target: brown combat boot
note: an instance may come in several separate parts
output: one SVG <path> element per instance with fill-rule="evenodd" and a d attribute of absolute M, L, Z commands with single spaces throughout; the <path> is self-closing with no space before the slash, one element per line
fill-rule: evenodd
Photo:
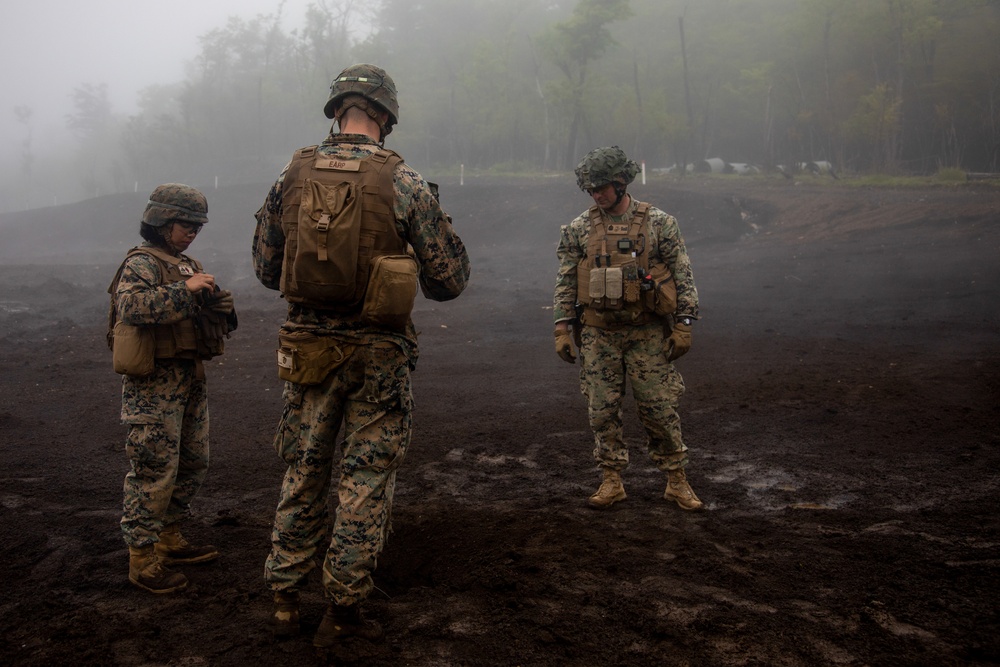
<path fill-rule="evenodd" d="M 187 587 L 188 581 L 184 574 L 168 569 L 157 555 L 153 545 L 148 545 L 144 547 L 129 547 L 129 579 L 131 583 L 150 592 L 157 594 L 171 593 Z"/>
<path fill-rule="evenodd" d="M 355 636 L 371 641 L 375 641 L 385 636 L 382 626 L 376 621 L 364 618 L 359 605 L 340 606 L 330 602 L 314 637 L 313 644 L 316 648 L 325 649 L 334 645 L 339 638 L 351 636 Z"/>
<path fill-rule="evenodd" d="M 672 470 L 668 470 L 668 483 L 663 496 L 665 500 L 674 500 L 682 509 L 689 510 L 697 510 L 702 508 L 703 504 L 693 491 L 687 481 L 685 470 L 682 468 Z"/>
<path fill-rule="evenodd" d="M 598 509 L 606 509 L 616 502 L 622 501 L 627 497 L 623 486 L 621 476 L 618 471 L 607 468 L 603 468 L 603 480 L 597 492 L 590 497 L 588 502 L 591 507 Z"/>
<path fill-rule="evenodd" d="M 155 551 L 165 564 L 194 564 L 205 563 L 215 560 L 219 555 L 218 549 L 211 545 L 196 546 L 189 543 L 180 532 L 179 523 L 174 523 L 163 528 L 160 533 L 159 540 L 155 545 Z"/>
<path fill-rule="evenodd" d="M 300 628 L 299 623 L 299 593 L 295 591 L 275 591 L 273 598 L 274 606 L 272 615 L 269 622 L 271 626 L 274 637 L 279 640 L 298 636 Z"/>

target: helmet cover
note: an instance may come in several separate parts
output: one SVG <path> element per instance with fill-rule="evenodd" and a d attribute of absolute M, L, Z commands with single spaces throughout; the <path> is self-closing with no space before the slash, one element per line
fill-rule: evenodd
<path fill-rule="evenodd" d="M 202 225 L 208 222 L 207 212 L 208 208 L 206 196 L 195 188 L 177 183 L 168 183 L 156 187 L 150 196 L 142 218 L 142 222 L 153 227 L 162 227 L 170 223 L 179 222 Z"/>
<path fill-rule="evenodd" d="M 393 125 L 398 122 L 399 112 L 395 82 L 382 68 L 368 64 L 357 64 L 344 69 L 332 82 L 330 96 L 324 108 L 324 112 L 327 118 L 334 119 L 342 100 L 349 95 L 359 95 L 374 103 L 377 108 L 388 113 L 389 117 L 384 134 L 390 134 Z"/>
<path fill-rule="evenodd" d="M 621 148 L 615 146 L 598 148 L 591 151 L 581 159 L 574 171 L 577 177 L 577 183 L 580 189 L 585 191 L 599 188 L 609 183 L 616 182 L 626 186 L 632 182 L 641 169 L 635 161 L 629 159 Z"/>

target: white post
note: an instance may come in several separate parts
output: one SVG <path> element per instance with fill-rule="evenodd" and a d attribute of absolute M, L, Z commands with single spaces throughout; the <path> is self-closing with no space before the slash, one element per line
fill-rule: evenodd
<path fill-rule="evenodd" d="M 216 174 L 215 179 L 215 189 L 218 189 L 218 177 Z"/>
<path fill-rule="evenodd" d="M 645 185 L 646 183 L 646 164 L 644 160 L 641 162 L 642 178 L 642 184 Z"/>
<path fill-rule="evenodd" d="M 460 185 L 464 185 L 464 164 L 463 162 L 460 166 Z"/>
<path fill-rule="evenodd" d="M 138 193 L 138 181 L 135 181 L 134 186 L 134 192 Z"/>

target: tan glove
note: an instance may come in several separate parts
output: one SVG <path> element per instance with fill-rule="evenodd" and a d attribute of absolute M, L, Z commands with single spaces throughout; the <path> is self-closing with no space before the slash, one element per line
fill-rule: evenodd
<path fill-rule="evenodd" d="M 663 350 L 668 362 L 671 362 L 679 358 L 688 352 L 691 346 L 691 333 L 692 329 L 691 325 L 676 323 L 669 337 L 664 341 Z"/>
<path fill-rule="evenodd" d="M 574 364 L 576 357 L 573 348 L 573 338 L 571 334 L 568 330 L 561 330 L 557 329 L 554 333 L 555 337 L 555 348 L 557 353 L 560 358 L 569 363 Z"/>
<path fill-rule="evenodd" d="M 231 291 L 218 289 L 206 299 L 205 306 L 214 312 L 228 315 L 234 311 L 234 299 Z"/>
<path fill-rule="evenodd" d="M 210 309 L 202 311 L 197 317 L 197 321 L 204 339 L 218 341 L 228 337 L 231 330 L 227 319 L 227 315 L 223 313 L 217 313 Z"/>

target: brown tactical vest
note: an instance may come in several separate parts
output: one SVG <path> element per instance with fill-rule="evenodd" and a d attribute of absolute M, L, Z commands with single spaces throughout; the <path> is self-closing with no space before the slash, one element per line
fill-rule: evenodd
<path fill-rule="evenodd" d="M 382 148 L 364 159 L 346 160 L 318 153 L 316 145 L 298 150 L 290 163 L 283 183 L 281 225 L 286 238 L 279 288 L 288 302 L 350 315 L 360 312 L 368 285 L 372 263 L 377 257 L 404 254 L 408 244 L 397 232 L 394 210 L 394 171 L 402 159 L 396 152 Z"/>
<path fill-rule="evenodd" d="M 153 325 L 148 326 L 154 334 L 155 346 L 154 356 L 158 358 L 201 359 L 210 359 L 223 353 L 223 340 L 206 341 L 192 318 L 186 318 L 176 323 Z M 185 255 L 175 256 L 159 248 L 142 246 L 130 249 L 107 291 L 111 296 L 109 315 L 108 343 L 110 348 L 113 342 L 113 332 L 117 319 L 116 290 L 127 259 L 138 254 L 145 254 L 153 258 L 159 266 L 162 285 L 186 280 L 191 275 L 185 275 L 179 267 L 183 264 L 189 264 L 195 273 L 204 273 L 203 268 L 200 262 Z"/>
<path fill-rule="evenodd" d="M 580 320 L 586 325 L 608 328 L 621 326 L 646 324 L 660 319 L 655 315 L 655 298 L 649 267 L 655 266 L 662 271 L 663 265 L 649 256 L 657 249 L 647 247 L 648 226 L 647 221 L 648 203 L 640 202 L 634 216 L 629 220 L 616 224 L 596 205 L 589 210 L 590 229 L 585 254 L 577 268 L 577 302 L 584 307 Z"/>

